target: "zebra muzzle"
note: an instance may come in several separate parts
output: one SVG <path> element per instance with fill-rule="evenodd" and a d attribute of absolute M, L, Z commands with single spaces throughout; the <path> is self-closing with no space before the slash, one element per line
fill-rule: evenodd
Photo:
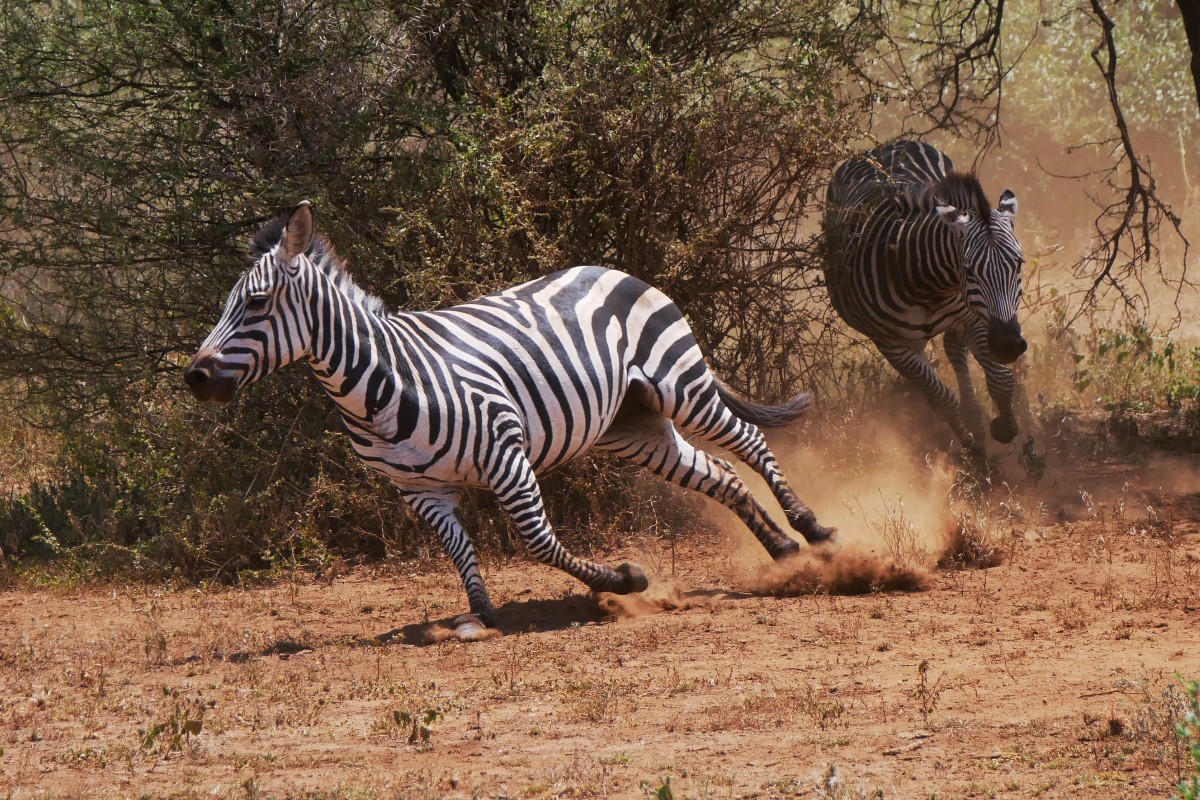
<path fill-rule="evenodd" d="M 228 369 L 215 357 L 207 355 L 193 359 L 185 371 L 183 379 L 195 397 L 203 402 L 216 403 L 224 403 L 230 401 L 238 388 L 238 374 Z"/>
<path fill-rule="evenodd" d="M 988 348 L 993 358 L 997 361 L 1004 364 L 1012 363 L 1024 353 L 1028 346 L 1022 335 L 1019 323 L 1015 319 L 1008 322 L 992 322 L 988 327 Z"/>

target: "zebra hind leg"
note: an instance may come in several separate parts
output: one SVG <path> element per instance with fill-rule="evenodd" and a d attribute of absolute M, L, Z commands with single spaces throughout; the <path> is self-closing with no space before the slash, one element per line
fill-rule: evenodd
<path fill-rule="evenodd" d="M 433 491 L 416 492 L 403 491 L 404 497 L 423 519 L 433 527 L 460 574 L 468 597 L 470 613 L 457 616 L 451 623 L 456 638 L 462 641 L 478 641 L 496 636 L 496 613 L 481 576 L 475 551 L 468 535 L 457 518 L 459 495 L 452 491 L 439 492 Z"/>
<path fill-rule="evenodd" d="M 530 554 L 540 562 L 557 568 L 575 577 L 594 591 L 627 594 L 645 591 L 649 583 L 644 571 L 636 565 L 625 563 L 615 569 L 574 556 L 557 539 L 546 517 L 539 486 L 530 463 L 522 449 L 516 444 L 506 448 L 498 462 L 503 465 L 498 471 L 500 480 L 492 487 L 501 505 L 513 520 Z"/>
<path fill-rule="evenodd" d="M 698 435 L 728 450 L 756 471 L 765 481 L 783 510 L 791 527 L 803 536 L 808 543 L 815 544 L 831 541 L 836 533 L 836 529 L 819 524 L 813 511 L 803 503 L 784 477 L 777 460 L 756 423 L 778 425 L 783 419 L 775 408 L 761 406 L 736 396 L 732 391 L 714 382 L 714 390 L 709 397 L 703 413 L 693 414 L 686 419 L 677 414 L 675 420 L 686 433 Z M 805 400 L 801 409 L 784 416 L 798 416 L 810 401 Z"/>
<path fill-rule="evenodd" d="M 758 473 L 767 483 L 782 508 L 791 527 L 802 535 L 809 544 L 817 544 L 830 541 L 835 537 L 836 529 L 819 524 L 813 511 L 803 503 L 785 479 L 774 455 L 767 445 L 761 432 L 754 424 L 744 423 L 744 429 L 736 439 L 724 445 Z"/>
<path fill-rule="evenodd" d="M 668 419 L 650 411 L 631 413 L 626 411 L 596 446 L 613 452 L 651 471 L 680 486 L 701 492 L 730 508 L 747 526 L 774 560 L 780 560 L 799 551 L 800 545 L 784 533 L 755 499 L 730 464 L 698 449 L 682 438 Z"/>

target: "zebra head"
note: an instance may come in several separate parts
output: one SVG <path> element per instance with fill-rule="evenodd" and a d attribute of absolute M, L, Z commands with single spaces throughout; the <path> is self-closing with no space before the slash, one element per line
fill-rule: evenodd
<path fill-rule="evenodd" d="M 301 295 L 299 275 L 313 236 L 313 216 L 309 201 L 304 201 L 286 217 L 282 216 L 266 226 L 254 239 L 255 263 L 240 278 L 228 296 L 222 315 L 185 370 L 184 380 L 195 396 L 203 402 L 227 403 L 239 389 L 308 353 L 311 327 L 308 323 L 309 310 Z"/>
<path fill-rule="evenodd" d="M 990 210 L 985 199 L 970 210 L 938 201 L 936 211 L 943 224 L 950 228 L 957 240 L 958 254 L 962 270 L 962 288 L 969 308 L 987 324 L 987 339 L 991 356 L 1000 363 L 1012 363 L 1028 349 L 1017 316 L 1022 295 L 1022 277 L 1023 253 L 1014 231 L 1014 222 L 1017 209 L 1016 194 L 1006 189 L 1002 194 L 997 208 Z"/>

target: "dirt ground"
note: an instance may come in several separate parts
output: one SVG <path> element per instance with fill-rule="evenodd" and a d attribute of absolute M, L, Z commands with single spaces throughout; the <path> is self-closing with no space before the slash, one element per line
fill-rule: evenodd
<path fill-rule="evenodd" d="M 1171 726 L 1183 697 L 1174 673 L 1200 678 L 1200 457 L 1180 455 L 1071 460 L 1049 471 L 1035 491 L 993 494 L 980 506 L 951 508 L 945 500 L 951 469 L 898 463 L 891 482 L 872 475 L 867 486 L 815 491 L 814 505 L 843 529 L 841 544 L 780 569 L 721 513 L 713 531 L 670 541 L 649 533 L 624 551 L 594 555 L 643 564 L 653 581 L 645 597 L 592 597 L 566 575 L 520 560 L 490 565 L 485 576 L 499 608 L 503 637 L 472 644 L 438 640 L 438 622 L 464 610 L 465 598 L 448 562 L 351 571 L 326 581 L 247 589 L 154 591 L 152 587 L 37 590 L 25 586 L 0 593 L 0 792 L 6 797 L 610 797 L 1167 798 L 1185 765 Z M 1002 563 L 987 569 L 936 567 L 940 537 L 955 528 L 980 534 Z M 919 590 L 837 594 L 855 587 L 827 581 L 832 573 L 864 573 L 905 574 Z"/>

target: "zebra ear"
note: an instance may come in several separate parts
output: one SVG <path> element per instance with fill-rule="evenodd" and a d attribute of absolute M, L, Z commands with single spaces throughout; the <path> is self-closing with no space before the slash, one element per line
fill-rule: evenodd
<path fill-rule="evenodd" d="M 943 224 L 955 229 L 961 229 L 967 225 L 970 219 L 968 214 L 951 205 L 947 205 L 937 200 L 936 211 Z"/>
<path fill-rule="evenodd" d="M 999 201 L 998 210 L 1009 217 L 1010 219 L 1015 218 L 1017 211 L 1017 196 L 1010 190 L 1006 189 L 1002 194 Z"/>
<path fill-rule="evenodd" d="M 297 256 L 307 251 L 312 239 L 314 224 L 311 203 L 307 200 L 302 200 L 290 216 L 285 227 L 280 254 L 285 262 L 290 262 Z"/>

